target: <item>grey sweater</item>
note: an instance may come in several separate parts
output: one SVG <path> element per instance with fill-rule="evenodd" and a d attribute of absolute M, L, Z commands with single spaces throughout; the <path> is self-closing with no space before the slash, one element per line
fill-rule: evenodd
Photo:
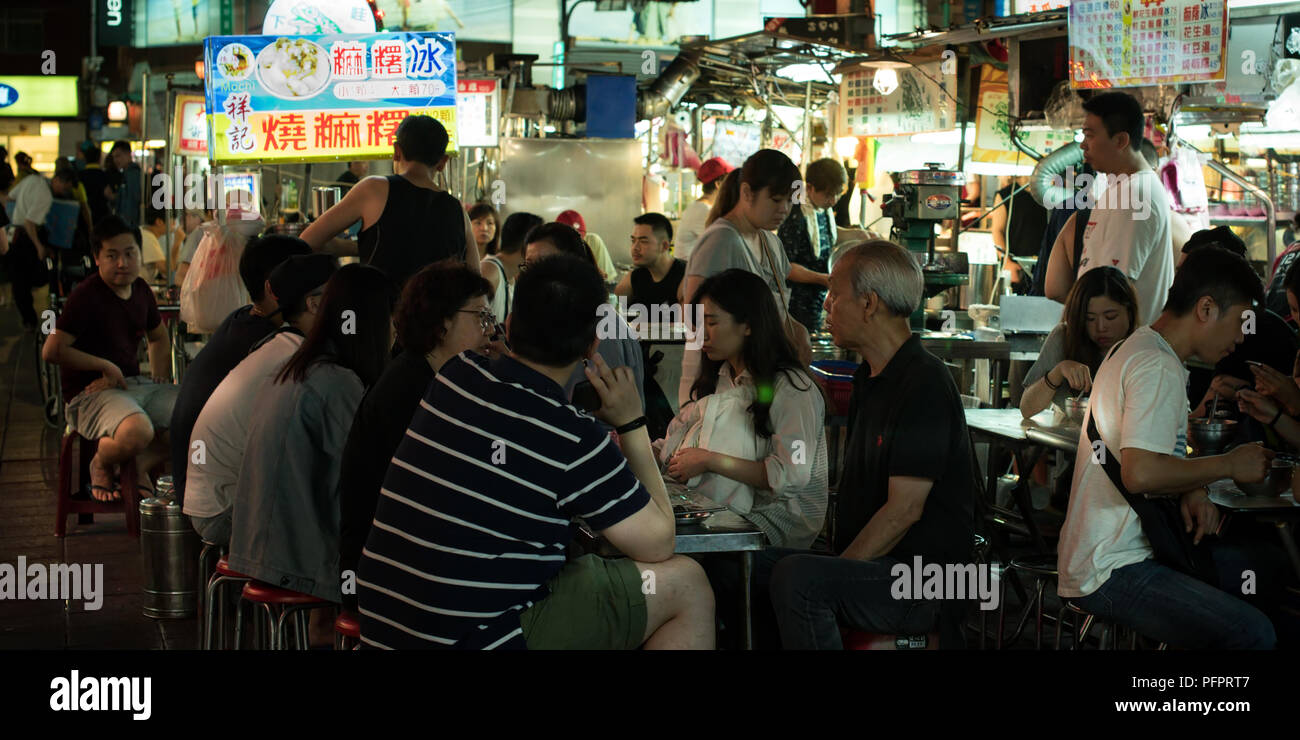
<path fill-rule="evenodd" d="M 339 561 L 340 513 L 338 486 L 343 446 L 365 390 L 359 378 L 350 370 L 329 362 L 317 362 L 310 368 L 304 383 L 272 383 L 259 390 L 236 492 L 228 563 L 231 568 L 263 582 L 336 602 L 341 601 Z"/>

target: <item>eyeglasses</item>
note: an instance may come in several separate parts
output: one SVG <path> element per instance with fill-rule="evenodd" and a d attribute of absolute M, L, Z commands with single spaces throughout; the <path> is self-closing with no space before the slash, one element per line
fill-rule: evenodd
<path fill-rule="evenodd" d="M 497 325 L 497 319 L 494 313 L 489 309 L 458 309 L 458 312 L 473 313 L 479 316 L 480 325 L 485 333 L 494 333 Z"/>

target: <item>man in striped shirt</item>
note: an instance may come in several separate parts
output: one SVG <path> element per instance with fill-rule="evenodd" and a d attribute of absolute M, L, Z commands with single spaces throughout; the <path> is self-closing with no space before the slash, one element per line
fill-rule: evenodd
<path fill-rule="evenodd" d="M 673 555 L 676 522 L 651 449 L 636 382 L 628 368 L 611 369 L 595 351 L 598 308 L 607 299 L 604 286 L 594 266 L 569 256 L 542 259 L 519 277 L 507 330 L 511 352 L 492 361 L 466 352 L 446 363 L 426 392 L 389 467 L 357 577 L 362 643 L 371 648 L 555 649 L 714 648 L 713 596 L 704 572 L 692 559 Z M 602 401 L 596 416 L 619 430 L 623 452 L 592 418 L 569 403 L 562 387 L 582 358 L 592 358 L 586 374 Z M 573 517 L 579 517 L 629 557 L 612 561 L 590 554 L 565 562 Z"/>

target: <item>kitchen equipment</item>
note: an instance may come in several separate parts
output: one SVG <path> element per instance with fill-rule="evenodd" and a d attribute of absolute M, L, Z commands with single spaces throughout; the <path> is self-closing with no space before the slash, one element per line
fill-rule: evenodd
<path fill-rule="evenodd" d="M 1212 421 L 1205 419 L 1194 419 L 1188 423 L 1188 436 L 1196 450 L 1198 456 L 1205 456 L 1223 453 L 1237 431 L 1237 421 L 1227 419 Z"/>
<path fill-rule="evenodd" d="M 1254 483 L 1246 483 L 1233 480 L 1235 484 L 1244 494 L 1252 496 L 1279 496 L 1285 493 L 1292 485 L 1293 466 L 1290 462 L 1275 460 L 1264 480 Z"/>
<path fill-rule="evenodd" d="M 975 329 L 992 329 L 996 330 L 1000 329 L 1000 307 L 996 305 L 986 304 L 972 304 L 967 307 L 967 312 L 973 321 Z"/>
<path fill-rule="evenodd" d="M 143 561 L 144 588 L 145 596 L 143 612 L 146 617 L 157 619 L 173 619 L 190 617 L 196 613 L 198 588 L 197 573 L 194 565 L 198 557 L 200 539 L 175 499 L 171 476 L 161 476 L 157 479 L 155 496 L 140 502 L 140 544 Z"/>
<path fill-rule="evenodd" d="M 341 188 L 337 186 L 323 186 L 321 187 L 314 187 L 312 192 L 313 214 L 313 218 L 318 218 L 341 199 Z"/>

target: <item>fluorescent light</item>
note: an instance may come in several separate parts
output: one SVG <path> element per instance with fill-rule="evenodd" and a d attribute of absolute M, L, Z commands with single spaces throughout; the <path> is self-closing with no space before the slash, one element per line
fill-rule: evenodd
<path fill-rule="evenodd" d="M 145 143 L 145 148 L 150 150 L 163 148 L 166 146 L 166 142 L 161 139 L 154 139 L 152 140 L 147 140 Z"/>
<path fill-rule="evenodd" d="M 856 152 L 859 140 L 855 137 L 839 137 L 835 143 L 836 154 L 842 159 L 849 159 L 853 157 Z"/>
<path fill-rule="evenodd" d="M 1267 160 L 1263 158 L 1248 158 L 1243 162 L 1247 167 L 1262 168 L 1267 168 Z"/>
<path fill-rule="evenodd" d="M 708 103 L 703 106 L 704 110 L 709 110 L 725 112 L 731 112 L 733 106 L 723 103 Z"/>
<path fill-rule="evenodd" d="M 797 82 L 817 81 L 822 82 L 827 81 L 827 73 L 821 65 L 810 63 L 788 65 L 777 70 L 775 75 Z M 838 75 L 831 76 L 838 82 Z"/>
<path fill-rule="evenodd" d="M 60 127 L 57 122 L 49 121 L 43 121 L 40 125 L 40 135 L 43 137 L 57 137 L 60 132 Z"/>

